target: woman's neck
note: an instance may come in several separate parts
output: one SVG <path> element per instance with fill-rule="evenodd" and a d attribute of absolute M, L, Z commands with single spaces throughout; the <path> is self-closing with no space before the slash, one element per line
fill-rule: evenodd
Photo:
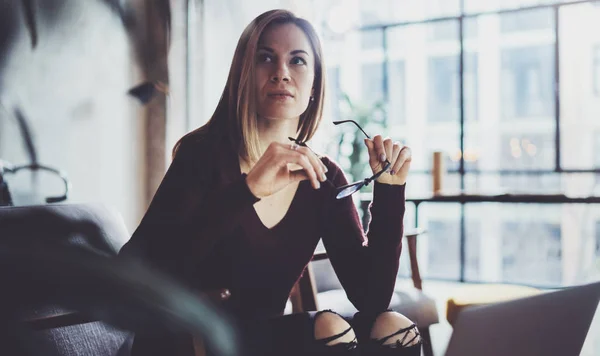
<path fill-rule="evenodd" d="M 297 133 L 299 118 L 294 119 L 258 119 L 258 129 L 259 139 L 262 147 L 265 149 L 273 142 L 285 143 L 289 142 L 288 137 L 295 137 Z"/>
<path fill-rule="evenodd" d="M 288 137 L 296 137 L 299 118 L 293 119 L 265 119 L 259 118 L 258 123 L 258 133 L 261 149 L 260 155 L 262 155 L 269 145 L 273 142 L 277 142 L 285 144 L 290 143 Z M 251 169 L 255 162 L 248 162 L 242 159 L 240 161 L 242 168 Z"/>

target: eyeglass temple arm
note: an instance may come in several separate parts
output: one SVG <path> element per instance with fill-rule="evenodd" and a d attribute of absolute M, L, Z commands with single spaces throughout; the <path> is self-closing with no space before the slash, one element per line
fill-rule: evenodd
<path fill-rule="evenodd" d="M 357 127 L 366 137 L 370 139 L 370 137 L 362 128 L 356 121 L 352 120 L 342 120 L 340 121 L 333 121 L 334 124 L 337 125 L 350 122 L 357 126 Z"/>

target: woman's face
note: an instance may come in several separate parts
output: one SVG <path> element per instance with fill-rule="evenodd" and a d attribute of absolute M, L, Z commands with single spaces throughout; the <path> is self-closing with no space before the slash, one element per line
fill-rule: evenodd
<path fill-rule="evenodd" d="M 258 114 L 261 119 L 287 119 L 296 118 L 306 111 L 311 98 L 315 72 L 314 67 L 315 58 L 309 40 L 303 31 L 294 24 L 285 24 L 271 27 L 264 32 L 259 42 L 257 50 L 255 72 L 256 93 Z"/>

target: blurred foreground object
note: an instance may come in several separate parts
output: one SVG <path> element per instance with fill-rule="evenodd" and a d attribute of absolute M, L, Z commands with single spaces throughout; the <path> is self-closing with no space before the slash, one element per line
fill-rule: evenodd
<path fill-rule="evenodd" d="M 5 338 L 0 344 L 2 354 L 37 355 L 40 350 L 25 342 L 33 332 L 26 321 L 32 317 L 30 311 L 47 305 L 57 306 L 79 312 L 81 323 L 100 320 L 120 329 L 136 332 L 154 332 L 158 329 L 200 335 L 217 355 L 237 355 L 237 345 L 234 330 L 209 300 L 196 296 L 168 278 L 137 262 L 114 257 L 121 243 L 112 239 L 120 231 L 105 229 L 96 222 L 104 220 L 102 210 L 91 210 L 86 218 L 82 218 L 81 206 L 60 206 L 10 207 L 0 208 L 0 281 L 4 289 L 0 296 L 0 337 Z M 7 351 L 7 341 L 12 352 Z"/>

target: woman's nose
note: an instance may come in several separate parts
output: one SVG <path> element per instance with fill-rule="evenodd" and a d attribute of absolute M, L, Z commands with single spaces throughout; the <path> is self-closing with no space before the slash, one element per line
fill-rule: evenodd
<path fill-rule="evenodd" d="M 290 80 L 289 72 L 285 66 L 283 65 L 279 65 L 276 70 L 271 76 L 271 81 L 275 82 L 284 81 L 286 82 Z"/>

